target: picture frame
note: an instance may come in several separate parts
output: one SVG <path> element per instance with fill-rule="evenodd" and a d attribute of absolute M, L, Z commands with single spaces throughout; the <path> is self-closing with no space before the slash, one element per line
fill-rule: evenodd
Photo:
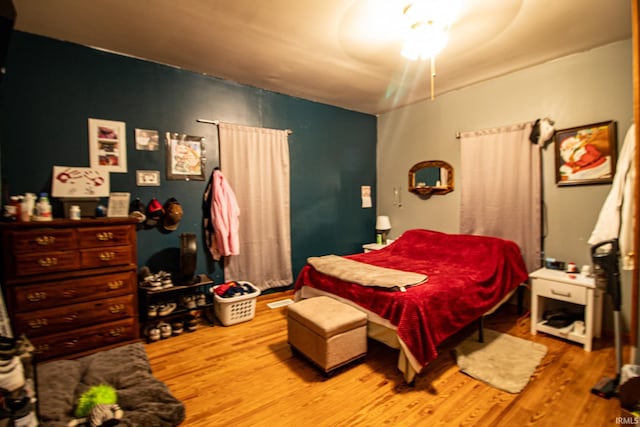
<path fill-rule="evenodd" d="M 166 180 L 205 180 L 205 154 L 204 137 L 192 136 L 185 134 L 166 132 Z"/>
<path fill-rule="evenodd" d="M 152 170 L 136 170 L 136 186 L 160 186 L 160 171 Z"/>
<path fill-rule="evenodd" d="M 107 215 L 109 217 L 128 217 L 129 213 L 130 193 L 124 192 L 114 192 L 109 195 Z"/>
<path fill-rule="evenodd" d="M 589 184 L 608 184 L 612 182 L 615 172 L 617 157 L 617 127 L 615 121 L 606 121 L 554 131 L 555 148 L 555 163 L 556 185 L 561 186 L 567 186 Z"/>
<path fill-rule="evenodd" d="M 104 120 L 100 119 L 88 118 L 89 138 L 89 144 L 90 164 L 91 168 L 102 168 L 110 172 L 123 173 L 127 172 L 126 130 L 125 122 Z"/>
<path fill-rule="evenodd" d="M 135 130 L 135 134 L 136 150 L 147 151 L 159 151 L 159 134 L 157 130 L 140 129 L 136 128 Z"/>

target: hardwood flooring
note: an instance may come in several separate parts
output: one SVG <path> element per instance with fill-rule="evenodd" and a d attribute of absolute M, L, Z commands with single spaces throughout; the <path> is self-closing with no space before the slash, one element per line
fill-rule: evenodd
<path fill-rule="evenodd" d="M 510 426 L 614 426 L 621 413 L 619 400 L 600 398 L 590 393 L 591 388 L 602 376 L 611 376 L 615 371 L 615 352 L 611 339 L 596 339 L 593 352 L 585 352 L 580 345 L 542 334 L 529 335 L 529 316 L 518 317 L 511 305 L 486 318 L 485 327 L 544 344 L 548 352 L 527 387 L 520 394 L 511 394 L 495 389 L 459 372 L 450 352 L 473 328 L 454 336 L 440 347 L 440 354 L 417 379 L 413 387 L 406 384 L 396 367 L 397 351 L 369 339 L 369 352 L 363 362 L 347 366 L 328 379 L 306 361 L 293 355 L 287 341 L 286 308 L 269 309 L 266 303 L 292 297 L 291 291 L 258 297 L 255 319 L 227 327 L 202 325 L 196 331 L 146 345 L 153 371 L 186 406 L 186 418 L 183 426 Z"/>

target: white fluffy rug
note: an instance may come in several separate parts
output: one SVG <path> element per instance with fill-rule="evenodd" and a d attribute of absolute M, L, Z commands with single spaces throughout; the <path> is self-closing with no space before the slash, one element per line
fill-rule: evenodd
<path fill-rule="evenodd" d="M 509 335 L 500 333 L 492 330 L 484 329 L 484 343 L 479 343 L 475 334 L 465 339 L 455 350 L 458 365 L 461 371 L 472 377 L 484 382 L 492 386 L 510 393 L 519 393 L 526 386 L 537 367 L 547 352 L 547 348 L 543 345 Z"/>

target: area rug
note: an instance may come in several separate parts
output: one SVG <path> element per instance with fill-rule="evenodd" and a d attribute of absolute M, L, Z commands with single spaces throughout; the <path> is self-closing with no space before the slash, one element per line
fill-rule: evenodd
<path fill-rule="evenodd" d="M 491 386 L 510 393 L 520 393 L 528 383 L 535 370 L 547 352 L 547 348 L 544 345 L 491 330 L 484 329 L 484 343 L 478 342 L 477 334 L 468 337 L 454 350 L 459 368 L 462 372 Z"/>

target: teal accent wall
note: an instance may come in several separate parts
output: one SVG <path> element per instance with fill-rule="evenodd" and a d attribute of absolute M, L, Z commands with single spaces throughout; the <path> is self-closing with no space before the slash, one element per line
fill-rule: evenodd
<path fill-rule="evenodd" d="M 361 209 L 360 185 L 371 185 L 375 201 L 377 117 L 242 85 L 180 69 L 17 31 L 12 36 L 0 96 L 2 181 L 12 195 L 43 191 L 50 192 L 52 166 L 89 166 L 87 118 L 93 118 L 126 122 L 128 173 L 111 173 L 111 192 L 130 192 L 132 199 L 139 196 L 146 205 L 154 196 L 162 203 L 174 196 L 183 206 L 185 213 L 177 231 L 169 233 L 155 229 L 138 231 L 138 264 L 166 270 L 177 270 L 179 237 L 182 232 L 195 232 L 198 236 L 198 273 L 208 273 L 217 284 L 223 280 L 221 265 L 211 260 L 202 238 L 202 198 L 207 181 L 167 181 L 165 175 L 164 132 L 176 132 L 205 137 L 207 179 L 219 162 L 216 126 L 195 122 L 201 118 L 261 127 L 292 130 L 290 137 L 292 263 L 295 277 L 310 255 L 359 253 L 362 244 L 374 240 L 375 208 Z M 162 137 L 160 151 L 139 151 L 135 149 L 134 132 L 136 128 L 159 130 Z M 160 170 L 161 187 L 137 187 L 135 179 L 135 170 Z M 61 205 L 54 200 L 54 215 L 62 216 Z"/>

